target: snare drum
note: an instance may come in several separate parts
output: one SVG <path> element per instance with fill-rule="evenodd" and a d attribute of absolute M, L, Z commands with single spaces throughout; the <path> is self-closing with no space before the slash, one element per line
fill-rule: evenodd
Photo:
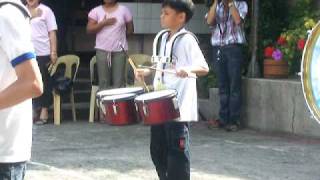
<path fill-rule="evenodd" d="M 105 110 L 106 114 L 106 119 L 109 124 L 114 125 L 126 125 L 138 123 L 137 114 L 135 106 L 134 101 L 136 94 L 130 93 L 132 94 L 125 94 L 117 95 L 105 96 L 102 100 L 102 104 Z"/>
<path fill-rule="evenodd" d="M 138 94 L 138 95 L 143 93 L 144 91 L 145 90 L 141 87 L 131 87 L 129 88 L 120 88 L 104 90 L 99 91 L 96 95 L 97 106 L 100 107 L 102 98 L 106 96 L 116 95 L 123 94 L 130 94 L 128 93 Z"/>
<path fill-rule="evenodd" d="M 144 91 L 145 90 L 141 87 L 132 87 L 128 88 L 121 88 L 111 89 L 103 90 L 99 91 L 96 95 L 96 101 L 97 105 L 99 108 L 103 113 L 106 122 L 107 121 L 108 123 L 108 120 L 106 116 L 106 113 L 105 108 L 102 103 L 102 99 L 107 96 L 117 95 L 124 94 L 129 94 L 131 93 L 136 94 L 138 95 L 143 93 Z"/>
<path fill-rule="evenodd" d="M 155 125 L 162 124 L 168 121 L 180 119 L 180 115 L 177 97 L 177 91 L 175 90 L 161 90 L 140 95 L 135 98 L 135 104 L 141 119 L 145 125 Z"/>

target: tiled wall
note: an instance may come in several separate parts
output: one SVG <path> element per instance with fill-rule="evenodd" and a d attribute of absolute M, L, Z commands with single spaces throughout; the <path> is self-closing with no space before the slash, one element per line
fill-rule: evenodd
<path fill-rule="evenodd" d="M 153 34 L 159 32 L 161 29 L 160 24 L 160 20 L 161 4 L 159 3 L 121 3 L 130 9 L 132 13 L 134 18 L 135 32 L 137 34 Z M 204 34 L 209 33 L 209 31 L 207 25 L 205 24 L 204 17 L 206 13 L 207 9 L 204 4 L 196 4 L 195 13 L 193 17 L 188 24 L 187 27 L 189 30 L 197 34 Z"/>

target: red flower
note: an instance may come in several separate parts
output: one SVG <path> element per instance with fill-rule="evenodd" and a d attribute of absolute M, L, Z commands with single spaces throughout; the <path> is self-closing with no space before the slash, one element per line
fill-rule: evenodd
<path fill-rule="evenodd" d="M 306 42 L 305 41 L 304 39 L 300 39 L 297 44 L 297 46 L 299 50 L 303 50 Z"/>
<path fill-rule="evenodd" d="M 272 58 L 272 55 L 275 49 L 274 47 L 268 46 L 270 47 L 266 47 L 264 51 L 264 56 L 267 58 Z"/>
<path fill-rule="evenodd" d="M 277 41 L 277 42 L 279 45 L 283 45 L 286 44 L 286 38 L 282 36 L 280 36 Z"/>

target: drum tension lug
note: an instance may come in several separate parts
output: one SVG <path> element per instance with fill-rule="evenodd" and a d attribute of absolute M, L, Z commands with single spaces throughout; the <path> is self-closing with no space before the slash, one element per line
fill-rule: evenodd
<path fill-rule="evenodd" d="M 113 109 L 114 115 L 117 115 L 118 111 L 117 106 L 113 100 Z"/>
<path fill-rule="evenodd" d="M 145 116 L 148 116 L 149 112 L 148 111 L 148 107 L 143 100 L 143 112 Z"/>

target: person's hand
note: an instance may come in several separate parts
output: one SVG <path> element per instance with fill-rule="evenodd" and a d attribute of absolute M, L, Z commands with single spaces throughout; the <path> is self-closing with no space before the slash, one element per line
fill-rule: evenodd
<path fill-rule="evenodd" d="M 145 71 L 144 69 L 137 69 L 134 71 L 135 77 L 135 79 L 141 82 L 144 81 Z"/>
<path fill-rule="evenodd" d="M 31 18 L 41 17 L 42 15 L 42 10 L 38 8 L 31 8 L 33 9 L 29 9 L 30 15 L 31 13 Z"/>
<path fill-rule="evenodd" d="M 117 19 L 113 17 L 112 18 L 108 18 L 106 15 L 104 19 L 102 22 L 105 26 L 109 26 L 114 25 L 117 21 Z"/>
<path fill-rule="evenodd" d="M 180 69 L 176 70 L 176 74 L 178 77 L 185 78 L 189 76 L 187 75 L 189 75 L 187 71 L 183 69 Z"/>
<path fill-rule="evenodd" d="M 229 3 L 233 3 L 235 1 L 231 0 L 224 0 L 226 5 L 229 5 Z"/>
<path fill-rule="evenodd" d="M 51 60 L 51 64 L 55 64 L 57 60 L 58 56 L 57 58 L 57 53 L 53 52 L 52 54 L 51 52 L 50 58 Z"/>
<path fill-rule="evenodd" d="M 214 0 L 214 1 L 211 6 L 211 8 L 216 7 L 218 3 L 218 0 Z"/>

